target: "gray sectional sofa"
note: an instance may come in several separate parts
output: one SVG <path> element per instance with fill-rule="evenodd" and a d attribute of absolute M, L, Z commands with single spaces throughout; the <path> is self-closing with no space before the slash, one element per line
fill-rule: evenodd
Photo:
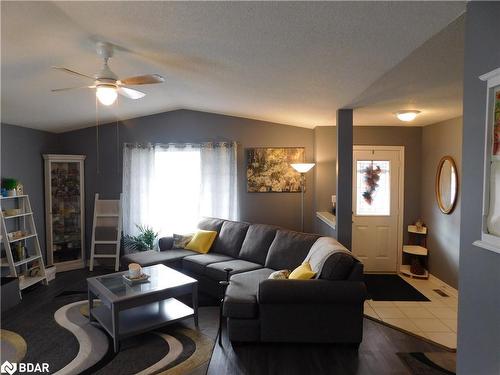
<path fill-rule="evenodd" d="M 199 280 L 199 289 L 215 297 L 221 297 L 220 281 L 225 280 L 227 268 L 232 268 L 230 282 L 224 299 L 223 312 L 228 321 L 228 334 L 231 341 L 302 342 L 318 342 L 359 344 L 362 340 L 363 318 L 363 306 L 366 295 L 366 288 L 363 279 L 363 265 L 350 255 L 343 253 L 336 253 L 328 257 L 318 278 L 311 280 L 278 280 L 268 279 L 269 275 L 276 270 L 286 269 L 293 270 L 302 263 L 312 246 L 320 236 L 287 230 L 276 226 L 229 221 L 207 217 L 198 224 L 200 229 L 217 231 L 218 235 L 209 253 L 201 254 L 186 249 L 173 249 L 173 239 L 168 236 L 159 240 L 160 251 L 149 251 L 122 256 L 121 260 L 123 267 L 132 262 L 147 266 L 161 263 L 177 269 Z"/>

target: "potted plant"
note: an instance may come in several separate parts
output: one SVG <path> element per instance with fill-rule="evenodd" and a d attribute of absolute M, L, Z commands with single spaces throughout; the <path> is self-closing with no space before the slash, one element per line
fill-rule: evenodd
<path fill-rule="evenodd" d="M 7 192 L 7 196 L 16 196 L 16 190 L 18 183 L 18 181 L 12 178 L 4 178 L 2 182 L 3 187 Z"/>
<path fill-rule="evenodd" d="M 129 235 L 124 236 L 123 241 L 124 245 L 129 251 L 134 252 L 150 250 L 153 250 L 155 246 L 157 237 L 158 237 L 159 233 L 154 231 L 153 228 L 146 225 L 136 225 L 137 229 L 139 230 L 139 234 L 135 236 Z"/>

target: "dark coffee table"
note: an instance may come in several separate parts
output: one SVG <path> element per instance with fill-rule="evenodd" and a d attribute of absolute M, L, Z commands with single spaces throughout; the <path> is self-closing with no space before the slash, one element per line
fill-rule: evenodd
<path fill-rule="evenodd" d="M 119 351 L 119 341 L 123 338 L 149 331 L 180 320 L 193 317 L 195 325 L 198 328 L 198 281 L 164 265 L 157 265 L 143 268 L 143 272 L 150 275 L 149 282 L 130 286 L 121 276 L 128 273 L 126 271 L 86 279 L 88 286 L 89 320 L 96 319 L 113 338 L 115 352 Z M 193 309 L 174 298 L 184 295 L 192 294 Z M 99 298 L 102 303 L 98 306 L 94 307 L 94 298 Z"/>

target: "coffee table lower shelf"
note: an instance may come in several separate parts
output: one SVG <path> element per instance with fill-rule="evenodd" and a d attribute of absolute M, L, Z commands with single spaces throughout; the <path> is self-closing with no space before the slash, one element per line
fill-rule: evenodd
<path fill-rule="evenodd" d="M 117 339 L 121 339 L 130 336 L 153 330 L 162 326 L 173 323 L 177 321 L 191 317 L 194 317 L 194 310 L 188 306 L 174 298 L 170 298 L 165 300 L 144 305 L 120 311 L 118 319 L 118 335 Z M 111 309 L 103 305 L 91 309 L 91 314 L 106 330 L 115 339 L 113 332 L 112 314 Z"/>

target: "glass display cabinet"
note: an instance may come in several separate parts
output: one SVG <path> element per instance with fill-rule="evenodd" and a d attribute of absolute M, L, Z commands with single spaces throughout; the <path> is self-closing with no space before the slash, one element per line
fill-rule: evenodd
<path fill-rule="evenodd" d="M 67 155 L 43 154 L 45 165 L 45 204 L 47 265 L 56 265 L 57 272 L 85 267 L 84 247 L 84 238 L 85 234 L 84 225 L 85 221 L 84 210 L 84 165 L 85 155 Z"/>

